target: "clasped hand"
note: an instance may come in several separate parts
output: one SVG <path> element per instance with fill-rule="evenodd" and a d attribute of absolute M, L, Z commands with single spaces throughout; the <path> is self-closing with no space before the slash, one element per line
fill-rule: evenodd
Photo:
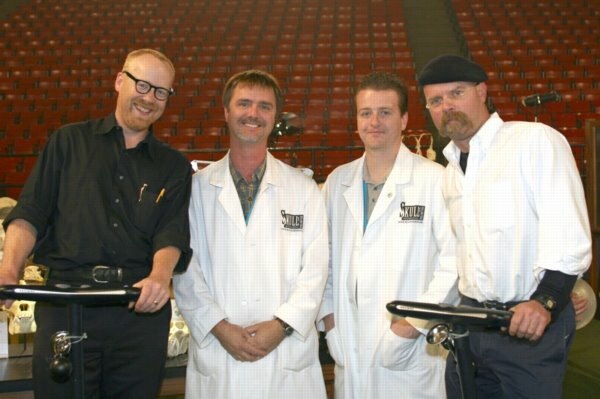
<path fill-rule="evenodd" d="M 261 359 L 266 356 L 276 348 L 282 341 L 285 337 L 279 322 L 275 320 L 264 321 L 244 328 L 226 321 L 222 320 L 213 328 L 212 332 L 228 353 L 238 361 L 253 362 Z"/>

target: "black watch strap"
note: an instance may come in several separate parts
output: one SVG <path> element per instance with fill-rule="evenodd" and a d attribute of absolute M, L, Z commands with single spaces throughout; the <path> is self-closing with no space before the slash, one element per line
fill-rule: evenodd
<path fill-rule="evenodd" d="M 294 331 L 293 327 L 292 327 L 284 321 L 279 318 L 276 318 L 276 319 L 281 325 L 284 331 L 284 333 L 286 337 L 292 335 Z"/>
<path fill-rule="evenodd" d="M 557 303 L 555 299 L 550 295 L 546 294 L 537 294 L 530 299 L 532 299 L 542 304 L 542 305 L 547 311 L 551 312 L 555 311 L 557 307 Z"/>

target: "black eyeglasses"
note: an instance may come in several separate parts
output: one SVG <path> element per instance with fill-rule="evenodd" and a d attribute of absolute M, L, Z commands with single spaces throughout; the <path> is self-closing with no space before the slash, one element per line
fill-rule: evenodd
<path fill-rule="evenodd" d="M 144 94 L 148 93 L 152 89 L 154 89 L 154 94 L 155 98 L 161 101 L 167 100 L 169 96 L 174 94 L 174 90 L 171 88 L 168 89 L 166 88 L 155 86 L 146 81 L 138 79 L 128 72 L 124 70 L 122 72 L 135 82 L 135 86 L 136 90 L 139 94 Z"/>

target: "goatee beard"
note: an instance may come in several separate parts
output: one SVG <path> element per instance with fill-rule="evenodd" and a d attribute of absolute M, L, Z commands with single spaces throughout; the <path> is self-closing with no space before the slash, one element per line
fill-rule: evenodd
<path fill-rule="evenodd" d="M 469 117 L 465 113 L 456 111 L 452 111 L 443 115 L 442 120 L 441 128 L 439 130 L 439 134 L 443 137 L 447 137 L 452 138 L 458 134 L 464 133 L 472 130 L 473 124 Z M 457 124 L 456 128 L 449 128 L 449 124 Z"/>

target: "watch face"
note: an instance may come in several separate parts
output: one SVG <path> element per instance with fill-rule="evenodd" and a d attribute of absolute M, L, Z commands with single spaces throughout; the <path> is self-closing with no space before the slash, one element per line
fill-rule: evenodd
<path fill-rule="evenodd" d="M 289 336 L 293 334 L 294 330 L 290 325 L 286 323 L 282 320 L 278 318 L 275 319 L 281 324 L 281 325 L 284 331 L 284 335 L 287 336 Z"/>
<path fill-rule="evenodd" d="M 556 301 L 551 296 L 547 295 L 541 295 L 536 298 L 535 299 L 543 305 L 546 310 L 551 311 L 556 308 Z"/>

